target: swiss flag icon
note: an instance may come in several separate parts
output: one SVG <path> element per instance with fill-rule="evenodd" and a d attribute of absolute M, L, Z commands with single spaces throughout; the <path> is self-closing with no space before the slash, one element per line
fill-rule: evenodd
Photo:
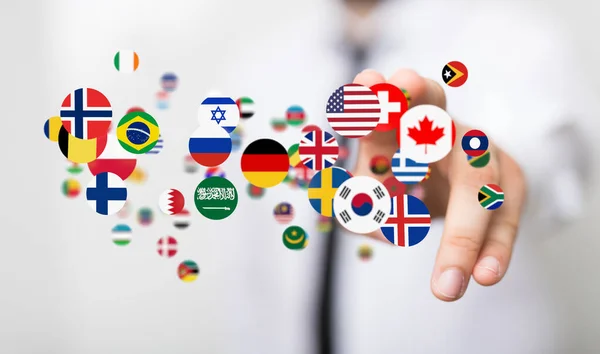
<path fill-rule="evenodd" d="M 454 123 L 446 111 L 436 106 L 430 105 L 421 105 L 412 108 L 405 113 L 400 121 L 400 127 L 398 137 L 398 144 L 404 154 L 419 163 L 431 163 L 436 162 L 444 158 L 451 150 L 454 144 L 456 135 Z"/>
<path fill-rule="evenodd" d="M 399 128 L 400 119 L 404 113 L 408 110 L 408 102 L 403 92 L 397 87 L 388 83 L 380 83 L 369 87 L 377 96 L 379 100 L 381 109 L 381 116 L 378 124 L 375 129 L 376 131 L 383 132 L 394 130 Z"/>

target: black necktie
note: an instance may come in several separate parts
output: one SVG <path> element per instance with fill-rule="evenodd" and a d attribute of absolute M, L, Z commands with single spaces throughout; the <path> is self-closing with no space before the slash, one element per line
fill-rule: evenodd
<path fill-rule="evenodd" d="M 321 298 L 318 315 L 317 337 L 319 342 L 318 351 L 319 354 L 332 354 L 336 353 L 333 337 L 335 327 L 333 310 L 335 273 L 334 268 L 337 255 L 337 239 L 339 236 L 337 232 L 337 224 L 335 220 L 332 220 L 332 227 L 327 239 L 326 247 L 324 253 L 324 267 L 321 286 Z M 349 66 L 350 70 L 348 82 L 352 82 L 354 76 L 363 70 L 367 57 L 367 51 L 365 47 L 355 47 L 351 48 L 349 57 L 350 61 Z M 341 137 L 337 140 L 341 149 L 347 147 L 347 138 Z M 338 167 L 345 168 L 345 161 L 339 160 Z"/>

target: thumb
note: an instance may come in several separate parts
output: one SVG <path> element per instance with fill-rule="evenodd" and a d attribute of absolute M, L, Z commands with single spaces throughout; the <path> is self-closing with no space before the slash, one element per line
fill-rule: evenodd
<path fill-rule="evenodd" d="M 410 107 L 425 104 L 434 105 L 443 109 L 446 109 L 446 97 L 443 88 L 436 82 L 430 79 L 422 77 L 414 71 L 409 69 L 398 69 L 388 80 L 389 83 L 399 88 L 403 88 L 407 91 L 411 98 Z"/>

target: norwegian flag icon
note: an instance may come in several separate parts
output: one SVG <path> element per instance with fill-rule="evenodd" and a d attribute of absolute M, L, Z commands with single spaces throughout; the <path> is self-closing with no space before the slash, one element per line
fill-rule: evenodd
<path fill-rule="evenodd" d="M 394 196 L 391 201 L 391 212 L 385 224 L 380 229 L 387 240 L 396 245 L 402 247 L 407 247 L 414 246 L 421 242 L 427 235 L 430 229 L 431 221 L 429 212 L 425 204 L 420 200 L 413 196 L 405 194 L 399 197 Z"/>
<path fill-rule="evenodd" d="M 72 93 L 66 96 L 61 105 L 60 115 L 63 125 L 68 132 L 77 138 L 86 140 L 105 136 L 108 132 L 112 118 L 112 110 L 110 102 L 101 92 L 91 88 L 79 88 Z"/>
<path fill-rule="evenodd" d="M 307 133 L 303 136 L 300 142 L 298 151 L 302 164 L 309 168 L 318 171 L 333 166 L 338 158 L 339 150 L 338 144 L 334 136 L 326 131 L 319 130 L 315 130 Z"/>
<path fill-rule="evenodd" d="M 159 239 L 157 243 L 157 248 L 158 254 L 162 257 L 170 258 L 176 255 L 178 250 L 178 244 L 175 238 L 170 236 L 166 236 Z"/>

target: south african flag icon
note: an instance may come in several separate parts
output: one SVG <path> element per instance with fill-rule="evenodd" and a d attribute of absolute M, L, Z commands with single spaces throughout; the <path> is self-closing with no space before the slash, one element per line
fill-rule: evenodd
<path fill-rule="evenodd" d="M 499 208 L 503 204 L 504 200 L 504 193 L 502 189 L 498 185 L 492 184 L 487 184 L 482 187 L 479 191 L 478 196 L 478 200 L 481 206 L 488 210 L 495 210 Z"/>

